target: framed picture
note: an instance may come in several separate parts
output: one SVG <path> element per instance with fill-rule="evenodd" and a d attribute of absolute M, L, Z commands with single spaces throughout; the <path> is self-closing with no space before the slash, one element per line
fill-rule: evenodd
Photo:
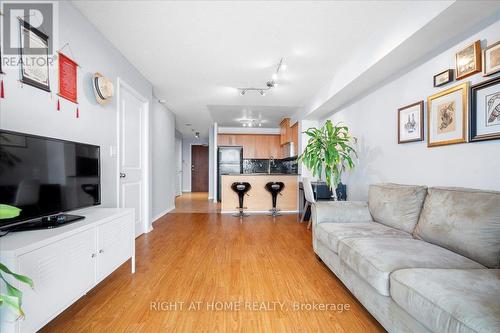
<path fill-rule="evenodd" d="M 402 107 L 398 109 L 398 144 L 419 141 L 424 141 L 424 114 L 424 102 L 420 101 L 415 103 Z"/>
<path fill-rule="evenodd" d="M 0 74 L 4 74 L 3 70 L 2 69 L 3 58 L 1 49 L 1 45 L 0 47 Z"/>
<path fill-rule="evenodd" d="M 435 75 L 434 75 L 433 79 L 433 83 L 434 87 L 438 87 L 444 85 L 453 81 L 453 69 L 449 69 L 442 72 Z"/>
<path fill-rule="evenodd" d="M 432 147 L 466 142 L 466 135 L 468 108 L 468 97 L 469 83 L 466 82 L 428 97 L 427 109 L 428 137 L 428 147 Z"/>
<path fill-rule="evenodd" d="M 496 139 L 500 139 L 500 77 L 498 77 L 478 84 L 471 87 L 470 130 L 470 141 L 479 141 Z"/>
<path fill-rule="evenodd" d="M 483 50 L 483 72 L 484 76 L 488 76 L 500 71 L 500 41 L 499 41 Z"/>
<path fill-rule="evenodd" d="M 479 40 L 469 45 L 460 51 L 456 53 L 455 57 L 456 71 L 456 80 L 462 79 L 468 76 L 472 75 L 481 71 L 481 47 Z"/>
<path fill-rule="evenodd" d="M 50 92 L 49 75 L 48 44 L 48 36 L 21 19 L 20 21 L 21 59 L 21 82 L 38 88 Z M 36 54 L 32 53 L 33 48 L 37 50 Z M 41 57 L 45 58 L 45 61 L 40 61 Z"/>

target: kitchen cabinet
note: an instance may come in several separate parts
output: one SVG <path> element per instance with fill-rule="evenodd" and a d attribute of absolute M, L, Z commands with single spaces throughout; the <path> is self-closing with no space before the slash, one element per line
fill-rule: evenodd
<path fill-rule="evenodd" d="M 291 141 L 293 142 L 294 146 L 295 153 L 296 155 L 298 151 L 299 139 L 299 124 L 297 121 L 291 128 Z"/>
<path fill-rule="evenodd" d="M 280 145 L 283 145 L 287 143 L 291 142 L 291 133 L 290 122 L 290 118 L 285 118 L 281 121 L 280 126 Z"/>
<path fill-rule="evenodd" d="M 247 159 L 267 159 L 270 157 L 281 158 L 280 135 L 262 134 L 218 134 L 218 146 L 239 146 L 243 147 L 243 157 Z"/>

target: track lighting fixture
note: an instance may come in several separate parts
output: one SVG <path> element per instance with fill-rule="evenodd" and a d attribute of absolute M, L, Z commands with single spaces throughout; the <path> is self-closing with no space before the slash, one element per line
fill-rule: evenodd
<path fill-rule="evenodd" d="M 198 132 L 195 133 L 195 138 L 198 139 L 200 138 L 200 133 Z"/>
<path fill-rule="evenodd" d="M 279 63 L 277 64 L 275 72 L 272 75 L 272 79 L 266 82 L 266 87 L 264 88 L 252 87 L 241 88 L 237 88 L 242 96 L 248 91 L 255 91 L 259 92 L 261 96 L 265 96 L 267 90 L 269 90 L 277 86 L 277 82 L 279 75 L 280 71 L 286 69 L 286 65 L 283 62 L 283 58 L 281 58 Z"/>

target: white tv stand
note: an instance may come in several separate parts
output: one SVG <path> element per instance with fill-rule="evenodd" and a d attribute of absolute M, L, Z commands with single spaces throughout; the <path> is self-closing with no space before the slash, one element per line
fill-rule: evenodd
<path fill-rule="evenodd" d="M 131 271 L 135 273 L 135 217 L 133 209 L 92 208 L 71 212 L 85 217 L 85 219 L 54 229 L 14 232 L 0 238 L 0 261 L 17 273 L 29 276 L 34 282 L 34 290 L 12 279 L 12 284 L 18 287 L 23 293 L 23 308 L 26 316 L 24 320 L 15 321 L 15 317 L 9 309 L 2 307 L 0 315 L 1 320 L 0 329 L 1 333 L 36 332 L 85 294 L 129 259 L 131 259 Z"/>

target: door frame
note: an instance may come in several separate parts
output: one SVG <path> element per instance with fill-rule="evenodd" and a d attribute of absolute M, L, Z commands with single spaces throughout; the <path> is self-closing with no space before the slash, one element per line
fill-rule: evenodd
<path fill-rule="evenodd" d="M 143 184 L 141 192 L 143 212 L 141 212 L 143 224 L 143 233 L 150 233 L 153 229 L 152 223 L 150 220 L 151 203 L 150 198 L 150 147 L 149 143 L 150 133 L 150 125 L 149 121 L 150 117 L 150 105 L 149 100 L 142 95 L 130 85 L 120 77 L 117 78 L 117 148 L 116 150 L 117 154 L 116 173 L 117 181 L 116 192 L 117 206 L 121 208 L 121 202 L 120 179 L 119 177 L 121 164 L 121 130 L 122 122 L 120 108 L 121 89 L 125 89 L 135 97 L 141 101 L 143 109 L 142 136 L 142 145 L 141 150 L 142 154 L 141 159 L 143 164 L 141 167 L 142 171 L 141 173 Z"/>

